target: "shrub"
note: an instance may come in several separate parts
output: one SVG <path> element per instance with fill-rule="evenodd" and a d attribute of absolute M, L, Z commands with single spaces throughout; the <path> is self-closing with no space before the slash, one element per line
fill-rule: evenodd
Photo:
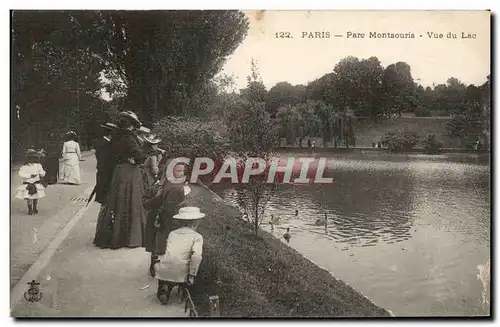
<path fill-rule="evenodd" d="M 169 158 L 186 157 L 192 160 L 196 157 L 209 157 L 215 160 L 221 160 L 226 157 L 229 150 L 228 138 L 226 135 L 224 126 L 222 122 L 197 118 L 187 117 L 165 117 L 153 125 L 153 133 L 156 133 L 162 140 L 160 147 L 166 151 L 165 155 Z"/>
<path fill-rule="evenodd" d="M 443 143 L 437 140 L 436 139 L 435 134 L 429 134 L 423 142 L 423 144 L 424 152 L 428 154 L 435 154 L 440 153 L 443 146 Z"/>
<path fill-rule="evenodd" d="M 432 115 L 432 113 L 430 109 L 421 107 L 419 108 L 417 108 L 414 113 L 415 113 L 415 116 L 420 117 L 431 117 Z"/>
<path fill-rule="evenodd" d="M 394 152 L 399 152 L 412 149 L 417 144 L 419 140 L 419 136 L 416 132 L 408 131 L 397 131 L 395 132 L 388 132 L 383 136 L 382 141 L 383 146 L 388 148 L 389 151 Z"/>

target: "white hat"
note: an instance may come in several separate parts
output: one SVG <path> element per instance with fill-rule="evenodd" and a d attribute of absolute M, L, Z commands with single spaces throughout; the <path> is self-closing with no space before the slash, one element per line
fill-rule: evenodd
<path fill-rule="evenodd" d="M 161 138 L 160 140 L 156 135 L 152 134 L 143 138 L 145 141 L 151 144 L 157 144 L 161 142 Z"/>
<path fill-rule="evenodd" d="M 138 130 L 138 132 L 142 133 L 147 134 L 151 133 L 151 130 L 148 128 L 144 126 L 141 126 Z"/>
<path fill-rule="evenodd" d="M 206 216 L 205 215 L 205 214 L 200 212 L 200 209 L 196 207 L 184 207 L 179 209 L 179 213 L 178 214 L 173 216 L 174 219 L 185 220 L 193 220 L 200 219 Z"/>

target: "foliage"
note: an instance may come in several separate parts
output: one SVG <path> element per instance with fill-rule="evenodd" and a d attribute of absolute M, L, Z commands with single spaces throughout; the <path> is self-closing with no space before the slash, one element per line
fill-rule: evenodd
<path fill-rule="evenodd" d="M 462 140 L 463 142 L 468 143 L 466 139 L 474 139 L 482 135 L 484 126 L 483 120 L 489 119 L 489 117 L 483 117 L 483 107 L 478 103 L 477 103 L 470 106 L 467 111 L 461 114 L 454 114 L 452 119 L 447 125 L 448 133 L 451 137 L 455 137 Z"/>
<path fill-rule="evenodd" d="M 306 102 L 306 87 L 303 85 L 298 85 L 294 86 L 287 82 L 279 82 L 269 90 L 266 100 L 266 106 L 271 113 L 275 115 L 278 109 L 285 106 L 294 106 L 302 102 Z"/>
<path fill-rule="evenodd" d="M 419 106 L 415 111 L 415 116 L 420 117 L 431 117 L 432 115 L 431 110 L 428 108 Z"/>
<path fill-rule="evenodd" d="M 147 126 L 167 115 L 191 114 L 200 115 L 215 101 L 207 102 L 207 98 L 214 97 L 214 88 L 210 81 L 221 69 L 226 59 L 244 39 L 248 29 L 248 21 L 244 14 L 238 11 L 14 11 L 12 23 L 13 78 L 11 115 L 16 118 L 13 123 L 14 136 L 26 131 L 27 142 L 46 139 L 45 131 L 58 131 L 62 133 L 69 128 L 76 130 L 86 140 L 85 131 L 90 131 L 89 139 L 94 137 L 100 123 L 108 117 L 102 113 L 110 107 L 100 98 L 102 87 L 106 88 L 113 98 L 122 98 L 120 109 L 134 109 Z M 14 140 L 20 147 L 23 140 Z"/>
<path fill-rule="evenodd" d="M 414 84 L 410 66 L 404 62 L 397 62 L 396 64 L 392 64 L 387 67 L 384 72 L 383 83 L 384 89 L 387 90 L 386 99 L 386 103 L 389 109 L 390 107 L 389 113 L 398 113 L 400 116 L 403 111 L 413 111 L 415 107 L 415 101 L 411 98 L 414 94 Z"/>
<path fill-rule="evenodd" d="M 23 147 L 23 143 L 37 143 L 41 146 L 52 137 L 58 138 L 69 129 L 75 130 L 81 137 L 84 147 L 88 143 L 87 139 L 92 137 L 94 126 L 102 117 L 103 101 L 99 98 L 101 86 L 99 77 L 104 64 L 94 55 L 101 48 L 95 41 L 99 31 L 93 22 L 95 16 L 92 12 L 78 11 L 14 11 L 12 22 L 12 74 L 13 72 L 11 115 L 15 147 Z"/>
<path fill-rule="evenodd" d="M 153 133 L 156 133 L 162 140 L 160 147 L 166 151 L 166 156 L 172 158 L 181 157 L 185 157 L 189 158 L 193 161 L 195 157 L 209 157 L 213 159 L 223 160 L 229 152 L 228 134 L 225 134 L 225 130 L 219 121 L 208 121 L 204 119 L 184 117 L 166 117 L 153 125 Z"/>
<path fill-rule="evenodd" d="M 248 28 L 248 20 L 241 11 L 133 11 L 103 12 L 101 16 L 105 32 L 104 41 L 111 50 L 103 54 L 111 65 L 108 73 L 120 77 L 127 86 L 127 98 L 130 108 L 139 113 L 146 122 L 150 122 L 159 117 L 189 113 L 191 99 L 221 70 L 227 56 L 234 52 L 246 35 Z"/>
<path fill-rule="evenodd" d="M 279 129 L 278 125 L 271 120 L 270 116 L 265 107 L 264 98 L 260 96 L 260 88 L 254 87 L 262 82 L 256 65 L 252 60 L 251 73 L 247 80 L 247 86 L 245 94 L 240 98 L 235 108 L 231 108 L 226 124 L 231 142 L 231 148 L 238 158 L 240 163 L 246 163 L 248 158 L 253 157 L 262 159 L 267 163 L 276 148 L 278 141 Z M 266 183 L 267 175 L 267 168 L 264 173 L 251 177 L 247 183 L 243 184 L 239 184 L 239 190 L 238 203 L 244 210 L 248 216 L 249 221 L 253 223 L 254 235 L 258 236 L 258 229 L 264 215 L 265 209 L 272 195 L 273 189 L 270 184 Z"/>
<path fill-rule="evenodd" d="M 425 154 L 436 154 L 440 153 L 443 146 L 443 143 L 438 140 L 436 140 L 436 135 L 434 134 L 429 134 L 423 142 L 423 146 Z"/>
<path fill-rule="evenodd" d="M 383 146 L 388 148 L 389 151 L 394 152 L 399 152 L 403 151 L 410 150 L 418 144 L 419 138 L 418 134 L 416 132 L 408 131 L 395 131 L 391 132 L 387 132 L 382 138 L 381 142 Z"/>

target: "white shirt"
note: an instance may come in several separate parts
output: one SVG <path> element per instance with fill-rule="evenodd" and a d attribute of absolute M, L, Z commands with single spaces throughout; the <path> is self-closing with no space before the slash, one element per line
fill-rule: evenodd
<path fill-rule="evenodd" d="M 65 154 L 76 153 L 79 159 L 80 158 L 81 158 L 80 148 L 78 143 L 74 141 L 66 141 L 63 146 L 63 156 L 67 155 Z"/>
<path fill-rule="evenodd" d="M 186 282 L 188 274 L 196 276 L 202 259 L 203 238 L 202 235 L 190 228 L 182 227 L 171 232 L 168 237 L 167 242 L 166 251 L 164 255 L 159 256 L 160 262 L 155 265 L 156 274 L 156 278 L 162 280 L 176 282 Z"/>
<path fill-rule="evenodd" d="M 19 176 L 23 178 L 23 182 L 33 183 L 37 181 L 40 181 L 40 176 L 44 177 L 46 173 L 43 169 L 42 165 L 38 163 L 33 163 L 25 165 L 24 165 L 20 168 L 19 175 Z M 31 176 L 32 174 L 36 174 L 36 176 L 32 178 Z"/>

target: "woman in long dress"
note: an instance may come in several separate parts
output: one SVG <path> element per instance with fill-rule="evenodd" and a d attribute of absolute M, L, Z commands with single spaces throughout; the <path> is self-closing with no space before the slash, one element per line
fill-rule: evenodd
<path fill-rule="evenodd" d="M 142 246 L 145 220 L 145 211 L 142 204 L 143 190 L 143 175 L 141 165 L 145 160 L 140 139 L 134 131 L 142 125 L 134 112 L 127 111 L 119 113 L 120 119 L 118 123 L 119 129 L 112 135 L 110 146 L 113 152 L 113 157 L 116 163 L 110 187 L 108 191 L 103 221 L 98 225 L 93 243 L 100 248 L 106 248 L 117 249 L 125 247 L 133 248 Z"/>
<path fill-rule="evenodd" d="M 77 134 L 71 131 L 66 134 L 66 142 L 64 142 L 62 152 L 62 162 L 63 168 L 62 172 L 63 182 L 69 184 L 81 184 L 80 173 L 80 166 L 79 166 L 81 158 L 80 146 L 76 141 Z"/>

